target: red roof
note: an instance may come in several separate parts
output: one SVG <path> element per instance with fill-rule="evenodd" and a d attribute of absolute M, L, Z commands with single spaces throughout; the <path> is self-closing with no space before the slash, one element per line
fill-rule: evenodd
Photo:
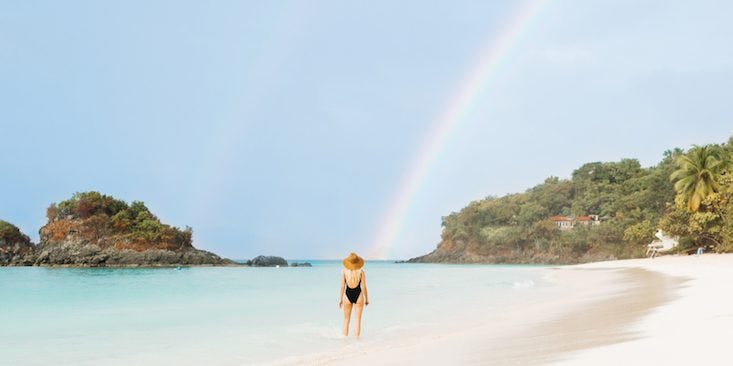
<path fill-rule="evenodd" d="M 556 216 L 551 216 L 549 219 L 556 222 L 563 221 L 572 221 L 587 222 L 594 221 L 594 220 L 593 216 L 585 215 L 587 216 L 575 216 L 577 217 L 567 216 L 558 215 Z"/>
<path fill-rule="evenodd" d="M 573 220 L 572 217 L 564 216 L 551 216 L 550 219 L 551 220 L 556 222 L 561 221 L 571 221 Z"/>

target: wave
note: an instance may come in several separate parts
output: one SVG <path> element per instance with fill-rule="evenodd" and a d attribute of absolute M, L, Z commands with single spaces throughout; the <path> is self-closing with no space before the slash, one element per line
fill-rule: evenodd
<path fill-rule="evenodd" d="M 332 325 L 327 325 L 312 323 L 303 323 L 294 325 L 288 329 L 288 332 L 291 333 L 301 334 L 312 337 L 317 337 L 322 339 L 333 340 L 343 339 L 346 338 L 342 335 L 341 330 L 338 326 L 331 324 Z"/>

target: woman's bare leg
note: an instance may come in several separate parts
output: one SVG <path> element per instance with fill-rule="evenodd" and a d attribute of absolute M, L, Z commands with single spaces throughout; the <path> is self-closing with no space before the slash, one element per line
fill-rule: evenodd
<path fill-rule="evenodd" d="M 354 333 L 356 337 L 359 337 L 360 335 L 361 322 L 363 307 L 364 309 L 363 303 L 359 303 L 355 304 L 356 313 L 355 326 Z"/>
<path fill-rule="evenodd" d="M 359 337 L 360 335 L 361 322 L 362 314 L 364 306 L 364 295 L 360 294 L 359 298 L 357 299 L 357 303 L 354 305 L 356 312 L 355 326 L 354 333 L 356 337 Z"/>
<path fill-rule="evenodd" d="M 343 305 L 344 313 L 344 321 L 342 331 L 344 336 L 348 336 L 350 319 L 352 308 L 352 304 L 346 298 L 346 302 L 345 300 Z"/>

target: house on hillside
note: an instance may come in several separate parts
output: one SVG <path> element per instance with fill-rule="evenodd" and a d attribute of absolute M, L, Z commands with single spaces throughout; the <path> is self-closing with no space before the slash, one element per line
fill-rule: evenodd
<path fill-rule="evenodd" d="M 569 230 L 573 229 L 577 225 L 586 225 L 584 226 L 593 225 L 599 225 L 601 221 L 598 215 L 576 216 L 564 216 L 561 215 L 557 216 L 551 216 L 549 220 L 553 221 L 560 230 Z"/>
<path fill-rule="evenodd" d="M 573 228 L 573 217 L 569 216 L 552 216 L 551 215 L 550 220 L 554 222 L 560 230 L 569 230 Z"/>
<path fill-rule="evenodd" d="M 598 215 L 589 215 L 585 216 L 579 216 L 575 217 L 575 222 L 579 224 L 586 225 L 598 225 L 600 224 L 600 220 Z"/>

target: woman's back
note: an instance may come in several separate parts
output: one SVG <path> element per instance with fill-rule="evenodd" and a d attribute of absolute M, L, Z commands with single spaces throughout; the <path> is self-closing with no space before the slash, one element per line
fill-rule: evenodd
<path fill-rule="evenodd" d="M 348 287 L 353 288 L 359 286 L 362 276 L 362 269 L 351 270 L 349 269 L 343 269 L 342 272 Z"/>
<path fill-rule="evenodd" d="M 352 252 L 349 256 L 342 261 L 344 268 L 342 269 L 341 276 L 339 296 L 339 307 L 344 309 L 343 335 L 347 337 L 348 333 L 352 310 L 355 309 L 356 315 L 355 330 L 354 334 L 358 337 L 360 335 L 362 312 L 365 306 L 369 304 L 368 297 L 366 276 L 362 268 L 364 265 L 364 259 Z"/>

